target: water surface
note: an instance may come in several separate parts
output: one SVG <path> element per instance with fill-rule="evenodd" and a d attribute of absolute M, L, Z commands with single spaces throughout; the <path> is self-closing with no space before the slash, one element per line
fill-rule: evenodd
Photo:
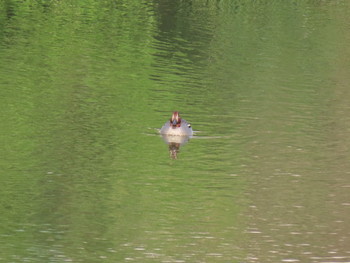
<path fill-rule="evenodd" d="M 8 0 L 0 4 L 0 44 L 1 150 L 0 261 L 7 262 L 293 262 L 350 262 L 349 188 L 350 110 L 349 104 L 350 66 L 350 6 L 348 1 L 115 1 L 33 1 L 21 2 Z M 176 148 L 176 159 L 157 131 L 170 117 L 173 110 L 178 110 L 197 132 L 186 144 Z"/>

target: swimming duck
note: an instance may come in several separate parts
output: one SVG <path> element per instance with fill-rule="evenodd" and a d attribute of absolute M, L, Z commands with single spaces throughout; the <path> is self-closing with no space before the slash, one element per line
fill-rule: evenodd
<path fill-rule="evenodd" d="M 160 131 L 160 133 L 164 135 L 177 136 L 191 136 L 193 135 L 193 131 L 190 124 L 185 120 L 180 117 L 179 113 L 177 111 L 173 112 L 172 116 L 169 121 L 164 124 Z"/>

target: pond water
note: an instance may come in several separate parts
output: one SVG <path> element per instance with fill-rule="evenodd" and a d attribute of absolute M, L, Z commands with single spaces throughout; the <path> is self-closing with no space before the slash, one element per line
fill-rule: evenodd
<path fill-rule="evenodd" d="M 350 262 L 350 70 L 350 1 L 214 1 L 146 0 L 128 1 L 27 1 L 8 0 L 0 2 L 0 89 L 1 111 L 0 262 L 232 262 L 239 263 L 272 262 Z M 182 145 L 168 145 L 157 131 L 176 109 L 190 123 L 197 134 Z"/>

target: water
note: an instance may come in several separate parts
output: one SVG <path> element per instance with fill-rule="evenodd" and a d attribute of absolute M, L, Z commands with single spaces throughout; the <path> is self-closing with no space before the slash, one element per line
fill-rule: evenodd
<path fill-rule="evenodd" d="M 349 104 L 350 6 L 347 1 L 88 1 L 51 1 L 46 3 L 34 2 L 4 1 L 0 3 L 0 71 L 1 125 L 0 262 L 289 262 L 350 262 L 349 220 L 350 212 L 349 188 L 350 110 Z M 191 123 L 197 135 L 173 151 L 156 132 L 177 109 Z"/>

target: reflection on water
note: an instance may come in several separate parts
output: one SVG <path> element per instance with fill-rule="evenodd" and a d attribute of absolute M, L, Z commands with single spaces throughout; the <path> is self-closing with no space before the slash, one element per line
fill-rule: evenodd
<path fill-rule="evenodd" d="M 0 262 L 350 262 L 349 237 L 349 153 L 350 145 L 349 70 L 350 66 L 349 1 L 275 1 L 267 3 L 252 1 L 121 1 L 52 1 L 48 3 L 8 1 L 0 2 L 0 28 L 1 140 L 1 199 Z M 147 130 L 160 127 L 173 109 L 183 111 L 198 132 L 194 138 L 147 136 Z M 162 139 L 168 144 L 169 154 Z"/>
<path fill-rule="evenodd" d="M 164 141 L 168 144 L 169 148 L 169 153 L 171 158 L 173 159 L 177 159 L 177 156 L 180 150 L 180 146 L 182 146 L 186 144 L 189 141 L 190 137 L 191 136 L 175 136 L 161 135 Z"/>

